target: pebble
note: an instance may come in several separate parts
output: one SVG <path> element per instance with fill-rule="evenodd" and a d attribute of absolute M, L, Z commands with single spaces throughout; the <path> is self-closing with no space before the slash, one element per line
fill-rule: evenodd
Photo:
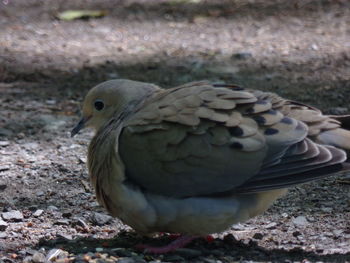
<path fill-rule="evenodd" d="M 9 145 L 11 143 L 8 141 L 0 141 L 0 147 L 5 147 Z"/>
<path fill-rule="evenodd" d="M 44 210 L 40 209 L 36 210 L 33 214 L 34 217 L 39 217 L 43 214 Z"/>
<path fill-rule="evenodd" d="M 55 206 L 51 205 L 47 207 L 47 210 L 50 211 L 58 211 L 59 209 Z"/>
<path fill-rule="evenodd" d="M 0 165 L 0 172 L 6 171 L 10 169 L 10 166 L 6 165 Z"/>
<path fill-rule="evenodd" d="M 37 252 L 32 256 L 32 261 L 36 263 L 45 263 L 46 261 L 46 259 L 43 253 Z"/>
<path fill-rule="evenodd" d="M 16 210 L 12 210 L 12 211 L 2 213 L 2 218 L 6 221 L 10 221 L 19 222 L 23 220 L 23 215 L 20 211 Z"/>
<path fill-rule="evenodd" d="M 46 258 L 46 262 L 51 262 L 56 260 L 57 259 L 66 258 L 68 256 L 68 252 L 64 251 L 65 250 L 58 249 L 54 248 L 56 249 L 51 249 L 47 254 Z"/>
<path fill-rule="evenodd" d="M 69 225 L 69 220 L 63 219 L 59 219 L 53 224 L 56 225 Z"/>
<path fill-rule="evenodd" d="M 5 221 L 0 218 L 0 231 L 5 231 L 8 226 L 8 225 Z"/>
<path fill-rule="evenodd" d="M 96 213 L 93 213 L 91 217 L 91 221 L 93 224 L 101 226 L 106 224 L 112 221 L 113 218 L 111 216 L 101 213 L 100 213 L 94 212 Z"/>
<path fill-rule="evenodd" d="M 270 223 L 263 228 L 267 229 L 275 229 L 277 225 L 277 224 L 278 223 L 272 222 Z"/>
<path fill-rule="evenodd" d="M 294 225 L 299 226 L 304 226 L 308 224 L 308 222 L 305 216 L 299 216 L 295 218 L 292 221 Z"/>

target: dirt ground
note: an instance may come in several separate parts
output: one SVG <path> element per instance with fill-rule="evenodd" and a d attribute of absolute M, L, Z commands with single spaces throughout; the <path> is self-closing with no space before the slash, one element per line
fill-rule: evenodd
<path fill-rule="evenodd" d="M 170 240 L 171 236 L 164 236 L 157 240 L 151 240 L 137 236 L 132 230 L 107 215 L 97 203 L 89 184 L 86 166 L 86 151 L 93 132 L 86 131 L 72 139 L 68 134 L 79 117 L 80 103 L 88 89 L 102 81 L 114 78 L 127 78 L 155 83 L 166 88 L 194 80 L 206 79 L 218 82 L 229 82 L 252 88 L 274 91 L 285 97 L 316 106 L 329 113 L 342 114 L 349 112 L 350 82 L 350 2 L 346 0 L 248 0 L 213 1 L 187 0 L 121 0 L 117 1 L 107 0 L 0 0 L 0 182 L 0 262 L 44 262 L 48 260 L 59 262 L 203 262 L 211 263 L 234 262 L 350 262 L 350 186 L 347 177 L 335 177 L 293 188 L 264 214 L 245 223 L 234 226 L 225 233 L 218 234 L 212 242 L 201 240 L 193 242 L 188 248 L 169 255 L 148 255 L 134 249 L 134 245 L 146 241 L 163 244 Z M 106 10 L 107 14 L 104 18 L 67 21 L 57 20 L 56 13 L 69 9 L 93 9 Z"/>

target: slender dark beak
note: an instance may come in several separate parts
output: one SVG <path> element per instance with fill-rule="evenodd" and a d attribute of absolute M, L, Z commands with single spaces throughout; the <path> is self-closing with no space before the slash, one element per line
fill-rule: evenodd
<path fill-rule="evenodd" d="M 85 127 L 85 123 L 91 118 L 84 118 L 84 116 L 72 130 L 71 133 L 71 137 L 74 137 L 79 131 Z"/>

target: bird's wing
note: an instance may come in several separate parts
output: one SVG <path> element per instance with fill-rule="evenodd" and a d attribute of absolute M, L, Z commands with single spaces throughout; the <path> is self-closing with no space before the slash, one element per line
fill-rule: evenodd
<path fill-rule="evenodd" d="M 309 129 L 304 123 L 288 117 L 273 106 L 273 101 L 261 98 L 252 92 L 246 91 L 234 86 L 224 85 L 211 85 L 205 82 L 198 82 L 159 92 L 150 99 L 126 122 L 119 140 L 119 153 L 124 163 L 128 180 L 146 190 L 163 195 L 181 197 L 216 194 L 248 186 L 255 191 L 261 189 L 265 190 L 272 189 L 277 185 L 288 186 L 307 179 L 307 175 L 294 181 L 292 175 L 303 174 L 321 167 L 341 162 L 342 158 L 335 158 L 336 155 L 346 155 L 340 150 L 319 146 L 309 140 L 304 141 Z M 282 184 L 285 177 L 288 183 Z"/>

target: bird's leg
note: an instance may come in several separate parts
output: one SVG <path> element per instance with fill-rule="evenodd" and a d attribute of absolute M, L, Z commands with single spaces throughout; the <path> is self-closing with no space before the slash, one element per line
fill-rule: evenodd
<path fill-rule="evenodd" d="M 158 247 L 154 247 L 149 245 L 144 244 L 140 244 L 136 246 L 137 249 L 141 249 L 148 253 L 159 254 L 167 253 L 172 252 L 179 248 L 182 248 L 189 244 L 189 243 L 195 239 L 199 238 L 199 236 L 191 236 L 185 235 L 179 237 L 175 240 L 173 241 L 169 244 L 165 246 Z"/>

